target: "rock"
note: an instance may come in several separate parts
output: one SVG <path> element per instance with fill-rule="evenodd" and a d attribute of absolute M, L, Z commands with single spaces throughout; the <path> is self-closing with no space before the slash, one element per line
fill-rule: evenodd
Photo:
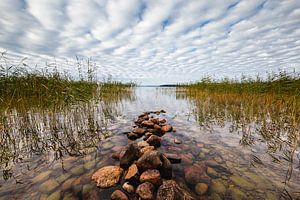
<path fill-rule="evenodd" d="M 157 168 L 162 166 L 163 163 L 162 162 L 160 159 L 160 153 L 158 151 L 154 150 L 152 151 L 147 151 L 137 160 L 137 164 L 138 168 L 142 171 L 149 169 L 157 169 Z"/>
<path fill-rule="evenodd" d="M 146 131 L 146 129 L 142 128 L 134 128 L 132 132 L 140 136 L 144 135 Z"/>
<path fill-rule="evenodd" d="M 118 166 L 107 166 L 105 167 L 104 167 L 95 172 L 92 176 L 92 180 L 94 180 L 97 184 L 98 187 L 103 188 L 108 188 L 116 185 L 119 181 L 123 173 L 123 169 Z"/>
<path fill-rule="evenodd" d="M 40 185 L 39 190 L 44 193 L 48 193 L 52 191 L 59 186 L 59 184 L 56 180 L 52 179 L 51 179 L 49 180 L 48 180 Z"/>
<path fill-rule="evenodd" d="M 154 169 L 151 169 L 147 170 L 141 174 L 140 178 L 140 182 L 149 182 L 153 184 L 154 185 L 160 185 L 161 183 L 161 179 L 160 172 L 158 170 Z"/>
<path fill-rule="evenodd" d="M 174 139 L 174 143 L 177 144 L 182 144 L 182 141 L 178 139 Z"/>
<path fill-rule="evenodd" d="M 219 163 L 215 162 L 217 161 L 212 160 L 209 160 L 205 161 L 205 164 L 208 166 L 215 168 L 219 166 Z"/>
<path fill-rule="evenodd" d="M 140 136 L 139 135 L 132 132 L 130 132 L 127 134 L 127 138 L 131 140 L 135 140 L 139 138 Z"/>
<path fill-rule="evenodd" d="M 208 199 L 211 200 L 222 200 L 222 198 L 216 193 L 212 193 L 209 197 Z"/>
<path fill-rule="evenodd" d="M 127 180 L 133 179 L 138 177 L 139 172 L 136 164 L 132 164 L 128 169 L 127 173 L 124 179 Z"/>
<path fill-rule="evenodd" d="M 155 124 L 159 125 L 160 121 L 158 118 L 152 118 L 151 121 L 152 122 Z"/>
<path fill-rule="evenodd" d="M 249 199 L 246 194 L 237 188 L 235 187 L 230 187 L 229 189 L 229 193 L 233 200 L 244 200 Z"/>
<path fill-rule="evenodd" d="M 114 191 L 111 195 L 111 200 L 128 200 L 128 198 L 126 194 L 124 194 L 121 190 L 118 190 Z"/>
<path fill-rule="evenodd" d="M 152 135 L 146 140 L 147 144 L 148 142 L 150 146 L 155 146 L 153 147 L 157 148 L 161 145 L 160 141 L 161 143 L 161 138 L 156 135 Z"/>
<path fill-rule="evenodd" d="M 149 143 L 145 141 L 141 141 L 137 143 L 137 145 L 139 148 L 143 148 L 149 146 Z"/>
<path fill-rule="evenodd" d="M 77 179 L 75 178 L 71 178 L 69 179 L 68 179 L 63 183 L 62 188 L 63 190 L 67 190 L 71 188 L 72 187 L 72 183 Z"/>
<path fill-rule="evenodd" d="M 206 171 L 205 166 L 204 164 L 201 164 L 197 165 L 193 165 L 185 169 L 185 178 L 186 182 L 192 185 L 195 185 L 200 182 L 209 183 L 209 178 L 207 178 L 207 176 L 205 172 Z"/>
<path fill-rule="evenodd" d="M 61 192 L 59 191 L 57 191 L 51 194 L 51 195 L 47 197 L 47 200 L 59 200 L 61 196 Z"/>
<path fill-rule="evenodd" d="M 96 162 L 97 161 L 94 160 L 90 161 L 84 164 L 84 167 L 86 170 L 90 170 L 95 167 L 96 163 Z"/>
<path fill-rule="evenodd" d="M 146 132 L 143 139 L 145 141 L 152 135 L 154 134 L 150 132 Z"/>
<path fill-rule="evenodd" d="M 173 180 L 165 180 L 167 181 L 163 181 L 163 183 L 158 189 L 157 193 L 156 200 L 194 200 L 194 199 L 188 192 L 184 190 Z"/>
<path fill-rule="evenodd" d="M 155 125 L 154 124 L 152 121 L 148 120 L 149 121 L 144 121 L 140 124 L 145 127 L 151 128 Z"/>
<path fill-rule="evenodd" d="M 86 185 L 83 185 L 82 189 L 82 193 L 83 195 L 87 195 L 89 192 L 93 190 L 93 185 L 89 184 L 84 184 Z"/>
<path fill-rule="evenodd" d="M 56 180 L 60 183 L 62 183 L 63 182 L 71 176 L 71 174 L 67 173 L 65 173 L 56 178 Z"/>
<path fill-rule="evenodd" d="M 197 147 L 202 148 L 204 147 L 204 144 L 203 143 L 199 143 L 198 142 Z"/>
<path fill-rule="evenodd" d="M 208 189 L 208 185 L 204 183 L 197 183 L 195 187 L 195 190 L 198 195 L 203 195 L 207 193 Z"/>
<path fill-rule="evenodd" d="M 255 188 L 255 185 L 249 182 L 249 181 L 242 177 L 237 175 L 234 175 L 230 177 L 230 180 L 236 185 L 242 188 L 248 189 L 252 189 Z"/>
<path fill-rule="evenodd" d="M 161 156 L 162 166 L 158 168 L 161 174 L 162 178 L 169 179 L 173 178 L 172 177 L 172 166 L 171 162 L 167 159 L 165 155 L 161 154 Z"/>
<path fill-rule="evenodd" d="M 70 170 L 72 174 L 76 175 L 77 176 L 82 175 L 85 171 L 84 167 L 80 165 L 75 167 L 74 167 Z"/>
<path fill-rule="evenodd" d="M 141 184 L 137 187 L 137 188 L 136 192 L 139 196 L 141 199 L 146 200 L 150 200 L 154 199 L 154 187 L 152 183 L 146 182 Z"/>
<path fill-rule="evenodd" d="M 181 161 L 181 159 L 178 154 L 164 153 L 166 154 L 164 154 L 167 159 L 172 163 L 175 164 L 176 163 L 180 163 Z"/>
<path fill-rule="evenodd" d="M 122 168 L 126 168 L 130 166 L 134 160 L 136 160 L 139 156 L 139 151 L 138 147 L 136 143 L 132 143 L 128 145 L 124 151 L 124 153 L 121 153 L 120 158 L 120 165 Z"/>
<path fill-rule="evenodd" d="M 132 193 L 134 193 L 134 186 L 130 184 L 128 183 L 130 182 L 125 182 L 122 187 L 125 191 L 131 194 Z"/>
<path fill-rule="evenodd" d="M 172 131 L 172 126 L 170 125 L 165 125 L 160 128 L 165 132 L 169 132 Z"/>
<path fill-rule="evenodd" d="M 113 153 L 111 157 L 116 160 L 120 160 L 120 157 L 122 150 L 121 148 L 120 150 L 114 153 Z"/>
<path fill-rule="evenodd" d="M 210 188 L 210 192 L 212 193 L 216 193 L 221 195 L 222 197 L 225 194 L 226 190 L 226 188 L 222 180 L 220 179 L 214 179 L 211 184 Z"/>
<path fill-rule="evenodd" d="M 207 173 L 210 177 L 215 178 L 217 178 L 219 176 L 217 172 L 212 168 L 211 167 L 207 167 Z"/>
<path fill-rule="evenodd" d="M 141 156 L 147 151 L 151 151 L 155 149 L 154 146 L 147 146 L 145 147 L 141 149 L 140 148 L 139 155 Z"/>
<path fill-rule="evenodd" d="M 160 124 L 162 124 L 166 123 L 166 119 L 159 119 Z"/>
<path fill-rule="evenodd" d="M 32 182 L 35 183 L 45 180 L 45 179 L 49 178 L 49 176 L 51 173 L 51 171 L 47 171 L 43 172 L 38 175 L 32 179 Z"/>

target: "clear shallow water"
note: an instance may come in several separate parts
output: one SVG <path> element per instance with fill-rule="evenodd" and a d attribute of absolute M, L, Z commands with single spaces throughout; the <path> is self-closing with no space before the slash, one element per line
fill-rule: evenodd
<path fill-rule="evenodd" d="M 64 111 L 51 113 L 44 111 L 27 112 L 26 115 L 16 112 L 7 113 L 6 124 L 2 130 L 1 142 L 7 146 L 5 151 L 2 147 L 0 190 L 0 199 L 110 199 L 110 195 L 115 188 L 103 190 L 97 188 L 90 178 L 92 173 L 101 167 L 112 164 L 117 166 L 118 162 L 111 158 L 112 154 L 122 147 L 128 144 L 127 136 L 122 134 L 123 131 L 129 131 L 134 119 L 143 112 L 163 109 L 167 111 L 163 116 L 176 128 L 177 132 L 164 134 L 160 151 L 178 154 L 182 159 L 182 163 L 173 165 L 174 178 L 178 183 L 196 196 L 195 185 L 188 182 L 185 177 L 185 171 L 188 167 L 205 163 L 208 175 L 212 179 L 206 198 L 211 199 L 296 199 L 300 197 L 300 181 L 298 152 L 299 146 L 294 147 L 292 156 L 284 157 L 284 151 L 289 147 L 283 142 L 280 149 L 276 150 L 276 160 L 270 152 L 269 144 L 273 138 L 261 137 L 254 122 L 252 126 L 251 143 L 245 141 L 245 133 L 238 128 L 232 126 L 233 122 L 227 119 L 220 122 L 216 115 L 204 115 L 199 109 L 206 110 L 191 99 L 187 98 L 184 93 L 176 93 L 175 88 L 148 88 L 138 87 L 133 95 L 134 98 L 120 98 L 120 101 L 109 104 L 102 104 L 96 101 L 77 105 Z M 209 119 L 211 123 L 199 124 L 199 115 Z M 174 137 L 182 140 L 183 144 L 173 144 Z M 9 132 L 10 140 L 4 139 Z M 220 108 L 217 112 L 224 112 Z M 7 162 L 3 162 L 6 158 Z"/>

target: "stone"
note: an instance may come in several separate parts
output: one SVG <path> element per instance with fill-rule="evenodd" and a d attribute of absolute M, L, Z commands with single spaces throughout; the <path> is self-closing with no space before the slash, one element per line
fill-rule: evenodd
<path fill-rule="evenodd" d="M 172 131 L 172 126 L 170 125 L 165 125 L 160 128 L 165 132 L 169 132 Z"/>
<path fill-rule="evenodd" d="M 61 183 L 68 179 L 71 175 L 72 174 L 66 173 L 63 174 L 56 178 L 56 180 L 60 183 Z"/>
<path fill-rule="evenodd" d="M 215 168 L 219 166 L 219 162 L 218 164 L 215 160 L 208 160 L 206 161 L 205 162 L 205 163 L 207 166 Z"/>
<path fill-rule="evenodd" d="M 137 145 L 139 148 L 143 148 L 149 146 L 149 143 L 145 141 L 139 141 L 137 144 Z"/>
<path fill-rule="evenodd" d="M 229 189 L 229 193 L 233 200 L 244 200 L 249 199 L 246 194 L 237 188 L 235 187 L 230 187 Z"/>
<path fill-rule="evenodd" d="M 203 195 L 207 193 L 208 189 L 208 185 L 205 183 L 197 183 L 195 187 L 195 192 L 199 195 Z"/>
<path fill-rule="evenodd" d="M 94 180 L 97 184 L 98 187 L 103 188 L 108 188 L 116 185 L 119 181 L 123 173 L 123 169 L 118 166 L 108 166 L 101 168 L 92 175 L 92 180 Z"/>
<path fill-rule="evenodd" d="M 49 180 L 48 180 L 40 185 L 39 190 L 44 193 L 48 193 L 52 191 L 59 186 L 59 184 L 56 180 L 52 179 L 51 179 Z"/>
<path fill-rule="evenodd" d="M 138 134 L 131 132 L 127 134 L 127 138 L 131 140 L 135 140 L 139 138 L 140 136 Z"/>
<path fill-rule="evenodd" d="M 252 189 L 255 188 L 255 185 L 250 182 L 244 178 L 240 176 L 236 175 L 234 175 L 230 177 L 230 180 L 236 185 L 242 188 L 248 189 Z"/>
<path fill-rule="evenodd" d="M 42 181 L 48 178 L 49 178 L 49 176 L 51 173 L 51 171 L 47 171 L 43 172 L 36 176 L 32 179 L 32 182 L 35 183 Z"/>
<path fill-rule="evenodd" d="M 140 181 L 141 183 L 145 182 L 149 182 L 153 184 L 154 185 L 160 185 L 161 183 L 161 179 L 160 172 L 158 170 L 154 169 L 149 169 L 142 173 L 140 177 Z"/>
<path fill-rule="evenodd" d="M 95 167 L 96 163 L 96 162 L 97 161 L 94 160 L 90 161 L 84 164 L 84 167 L 86 170 L 90 170 Z"/>
<path fill-rule="evenodd" d="M 212 193 L 209 197 L 208 199 L 211 200 L 222 200 L 222 198 L 216 193 Z"/>
<path fill-rule="evenodd" d="M 165 180 L 161 186 L 158 189 L 157 193 L 156 200 L 193 200 L 196 199 L 192 197 L 188 192 L 183 189 L 173 180 Z"/>
<path fill-rule="evenodd" d="M 147 151 L 151 151 L 155 149 L 154 146 L 147 146 L 145 147 L 141 149 L 140 149 L 139 153 L 139 157 L 140 157 Z"/>
<path fill-rule="evenodd" d="M 180 158 L 181 156 L 182 162 L 183 164 L 188 166 L 193 164 L 193 155 L 189 153 L 187 154 L 180 154 Z"/>
<path fill-rule="evenodd" d="M 139 149 L 136 143 L 132 143 L 128 145 L 124 151 L 124 153 L 121 153 L 120 158 L 120 166 L 123 168 L 128 168 L 132 163 L 134 161 L 139 157 Z"/>
<path fill-rule="evenodd" d="M 156 148 L 160 147 L 161 143 L 161 138 L 159 136 L 155 135 L 151 135 L 146 141 L 150 146 L 154 146 Z"/>
<path fill-rule="evenodd" d="M 128 169 L 128 170 L 124 179 L 127 180 L 128 180 L 132 179 L 137 178 L 137 177 L 139 173 L 138 169 L 136 164 L 132 164 Z"/>
<path fill-rule="evenodd" d="M 146 200 L 150 200 L 154 199 L 154 187 L 152 183 L 146 182 L 141 184 L 137 187 L 136 192 L 139 196 L 141 199 Z"/>
<path fill-rule="evenodd" d="M 140 136 L 144 135 L 146 131 L 146 129 L 142 128 L 135 128 L 135 130 L 134 128 L 132 132 Z"/>
<path fill-rule="evenodd" d="M 158 168 L 161 174 L 162 178 L 169 179 L 173 178 L 172 177 L 172 165 L 170 161 L 168 160 L 164 154 L 161 154 L 161 156 L 162 166 Z"/>
<path fill-rule="evenodd" d="M 220 179 L 214 179 L 211 184 L 210 188 L 210 192 L 212 193 L 216 193 L 221 195 L 222 197 L 225 194 L 226 190 L 226 188 L 222 180 Z"/>
<path fill-rule="evenodd" d="M 149 121 L 144 121 L 140 124 L 145 127 L 151 128 L 155 125 L 154 124 L 152 121 L 148 120 Z"/>
<path fill-rule="evenodd" d="M 59 191 L 57 191 L 51 194 L 51 195 L 47 197 L 47 200 L 59 200 L 61 196 L 61 192 Z"/>
<path fill-rule="evenodd" d="M 118 190 L 114 191 L 111 195 L 111 200 L 128 200 L 128 198 L 126 194 L 124 194 L 121 190 Z"/>
<path fill-rule="evenodd" d="M 181 162 L 181 159 L 178 154 L 164 153 L 164 154 L 166 157 L 172 164 L 179 163 Z"/>
<path fill-rule="evenodd" d="M 198 142 L 197 147 L 202 148 L 204 147 L 204 144 L 203 143 L 199 143 Z"/>
<path fill-rule="evenodd" d="M 174 143 L 177 144 L 182 144 L 182 141 L 178 139 L 174 139 Z"/>
<path fill-rule="evenodd" d="M 160 153 L 158 151 L 154 150 L 152 151 L 147 151 L 137 160 L 137 164 L 138 168 L 142 171 L 149 169 L 156 169 L 161 166 L 162 166 L 163 163 L 162 162 L 160 159 Z"/>
<path fill-rule="evenodd" d="M 159 122 L 162 124 L 166 123 L 166 119 L 159 119 Z"/>
<path fill-rule="evenodd" d="M 151 122 L 153 122 L 153 123 L 158 125 L 160 122 L 161 121 L 157 118 L 153 118 L 152 117 Z"/>
<path fill-rule="evenodd" d="M 85 195 L 89 193 L 93 188 L 93 185 L 89 184 L 85 184 L 84 186 L 83 184 L 82 190 L 82 194 Z"/>
<path fill-rule="evenodd" d="M 191 166 L 186 168 L 185 171 L 185 178 L 186 182 L 192 185 L 195 185 L 200 182 L 204 182 L 206 183 L 207 181 L 205 176 L 206 176 L 205 172 L 206 170 L 204 165 L 193 165 Z"/>
<path fill-rule="evenodd" d="M 219 176 L 217 172 L 212 168 L 211 167 L 207 167 L 207 173 L 210 177 L 215 178 L 217 178 Z"/>
<path fill-rule="evenodd" d="M 129 183 L 130 182 L 125 182 L 122 186 L 123 189 L 130 194 L 133 193 L 134 193 L 134 186 Z"/>
<path fill-rule="evenodd" d="M 72 183 L 77 179 L 75 178 L 71 178 L 69 179 L 68 179 L 63 183 L 62 188 L 63 190 L 67 190 L 71 188 L 72 187 Z"/>
<path fill-rule="evenodd" d="M 76 175 L 77 176 L 82 175 L 85 171 L 84 167 L 80 165 L 72 168 L 70 169 L 72 170 L 70 170 L 72 174 Z"/>

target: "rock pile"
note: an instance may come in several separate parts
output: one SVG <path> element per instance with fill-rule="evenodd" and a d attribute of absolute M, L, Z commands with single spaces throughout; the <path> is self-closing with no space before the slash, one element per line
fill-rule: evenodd
<path fill-rule="evenodd" d="M 162 136 L 167 132 L 170 132 L 175 129 L 164 119 L 159 118 L 159 115 L 166 112 L 162 110 L 160 111 L 142 113 L 134 122 L 135 124 L 131 132 L 126 132 L 127 137 L 131 141 L 128 145 L 112 156 L 115 159 L 119 160 L 119 166 L 107 166 L 100 169 L 92 175 L 92 179 L 96 182 L 98 187 L 103 188 L 107 188 L 115 186 L 119 183 L 122 183 L 122 189 L 115 190 L 111 195 L 111 199 L 116 200 L 124 200 L 133 199 L 152 200 L 156 199 L 161 200 L 185 200 L 194 199 L 190 194 L 179 186 L 172 178 L 172 163 L 178 163 L 182 160 L 174 154 L 163 154 L 156 149 L 161 145 Z M 139 141 L 132 141 L 139 138 L 144 138 Z M 176 141 L 177 145 L 182 142 Z"/>

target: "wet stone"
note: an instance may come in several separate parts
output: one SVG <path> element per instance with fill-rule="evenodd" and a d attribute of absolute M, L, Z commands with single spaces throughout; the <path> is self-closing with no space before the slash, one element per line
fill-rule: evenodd
<path fill-rule="evenodd" d="M 203 165 L 192 165 L 194 166 L 187 167 L 185 170 L 185 178 L 186 182 L 192 185 L 194 185 L 200 182 L 204 181 L 205 173 L 205 166 Z"/>
<path fill-rule="evenodd" d="M 182 162 L 181 161 L 181 159 L 179 155 L 178 154 L 164 153 L 165 157 L 173 164 Z"/>
<path fill-rule="evenodd" d="M 64 174 L 63 174 L 56 178 L 56 180 L 60 183 L 61 183 L 68 179 L 71 175 L 72 174 L 66 173 Z"/>
<path fill-rule="evenodd" d="M 49 178 L 49 176 L 51 173 L 51 171 L 47 171 L 43 172 L 38 175 L 32 179 L 32 182 L 35 183 L 45 180 L 45 179 Z"/>
<path fill-rule="evenodd" d="M 127 138 L 131 140 L 135 140 L 139 138 L 140 136 L 139 135 L 132 132 L 131 132 L 127 134 Z"/>
<path fill-rule="evenodd" d="M 63 183 L 62 188 L 63 190 L 67 190 L 71 188 L 72 187 L 72 183 L 77 179 L 75 178 L 71 178 L 69 179 L 68 179 Z"/>
<path fill-rule="evenodd" d="M 146 141 L 150 146 L 154 146 L 156 148 L 160 147 L 161 143 L 161 138 L 160 137 L 155 135 L 151 135 Z"/>
<path fill-rule="evenodd" d="M 230 179 L 234 184 L 240 187 L 247 189 L 251 189 L 255 188 L 255 185 L 250 182 L 244 178 L 240 176 L 236 175 L 232 176 L 231 175 Z"/>
<path fill-rule="evenodd" d="M 138 169 L 136 164 L 132 164 L 128 169 L 128 170 L 124 179 L 127 180 L 134 179 L 132 178 L 137 178 L 137 177 L 139 173 Z"/>
<path fill-rule="evenodd" d="M 87 170 L 90 170 L 95 167 L 96 163 L 97 162 L 93 160 L 84 164 L 84 168 Z"/>
<path fill-rule="evenodd" d="M 78 176 L 84 173 L 85 171 L 84 167 L 82 166 L 77 166 L 75 167 L 74 167 L 70 170 L 72 174 L 76 175 L 77 176 Z"/>
<path fill-rule="evenodd" d="M 207 193 L 208 189 L 208 185 L 204 183 L 197 183 L 195 187 L 195 192 L 199 195 L 203 195 Z"/>
<path fill-rule="evenodd" d="M 172 131 L 172 126 L 170 125 L 163 125 L 165 126 L 161 126 L 163 127 L 161 128 L 164 132 L 168 132 Z"/>
<path fill-rule="evenodd" d="M 226 188 L 223 181 L 221 180 L 223 179 L 216 179 L 212 180 L 212 182 L 210 188 L 210 192 L 212 193 L 216 193 L 221 195 L 222 197 L 225 193 L 226 191 Z"/>
<path fill-rule="evenodd" d="M 154 150 L 152 151 L 147 151 L 138 159 L 137 164 L 138 168 L 142 170 L 142 171 L 144 170 L 151 169 L 155 169 L 163 165 L 160 159 L 160 153 L 158 151 Z"/>
<path fill-rule="evenodd" d="M 193 200 L 194 198 L 188 194 L 188 192 L 183 189 L 173 180 L 166 180 L 168 181 L 163 181 L 163 183 L 158 189 L 157 193 L 156 200 Z"/>
<path fill-rule="evenodd" d="M 135 128 L 135 130 L 134 128 L 132 132 L 140 136 L 145 134 L 146 130 L 147 129 L 141 128 Z"/>
<path fill-rule="evenodd" d="M 154 123 L 152 121 L 148 120 L 149 121 L 144 121 L 140 124 L 143 126 L 148 127 L 150 128 L 154 126 Z"/>
<path fill-rule="evenodd" d="M 246 194 L 242 191 L 235 187 L 230 187 L 229 190 L 230 196 L 231 196 L 233 200 L 246 200 L 248 199 Z"/>
<path fill-rule="evenodd" d="M 141 199 L 146 200 L 150 200 L 154 199 L 154 187 L 152 183 L 146 182 L 141 184 L 137 187 L 136 191 L 136 195 L 137 193 Z"/>
<path fill-rule="evenodd" d="M 134 189 L 135 191 L 133 184 L 132 186 L 129 182 L 125 182 L 122 187 L 125 191 L 131 194 L 132 193 L 134 193 Z"/>
<path fill-rule="evenodd" d="M 83 184 L 82 191 L 83 195 L 84 195 L 88 194 L 92 189 L 93 191 L 93 185 L 89 184 L 85 184 L 84 186 Z"/>
<path fill-rule="evenodd" d="M 57 191 L 53 193 L 48 197 L 47 196 L 47 200 L 59 200 L 61 196 L 61 192 L 59 191 Z"/>
<path fill-rule="evenodd" d="M 219 176 L 217 172 L 212 168 L 211 167 L 207 167 L 207 173 L 210 177 L 215 178 L 217 178 Z"/>
<path fill-rule="evenodd" d="M 145 141 L 141 141 L 137 143 L 137 145 L 139 148 L 143 148 L 149 146 L 149 143 Z"/>
<path fill-rule="evenodd" d="M 52 191 L 59 186 L 59 183 L 55 180 L 53 179 L 51 179 L 45 182 L 40 185 L 39 190 L 44 193 L 48 193 Z"/>
<path fill-rule="evenodd" d="M 149 182 L 155 185 L 160 185 L 161 183 L 161 179 L 160 172 L 158 170 L 154 169 L 149 169 L 151 170 L 147 170 L 141 174 L 140 178 L 140 182 Z"/>
<path fill-rule="evenodd" d="M 178 139 L 174 139 L 174 143 L 177 144 L 182 144 L 182 141 Z"/>
<path fill-rule="evenodd" d="M 98 187 L 103 188 L 108 188 L 116 185 L 119 181 L 123 173 L 123 169 L 118 166 L 107 166 L 105 167 L 104 167 L 95 172 L 92 176 L 92 180 L 94 180 L 97 184 Z"/>
<path fill-rule="evenodd" d="M 128 199 L 127 195 L 120 190 L 118 190 L 114 191 L 111 195 L 111 200 L 128 200 Z"/>
<path fill-rule="evenodd" d="M 134 160 L 136 160 L 139 156 L 139 149 L 136 143 L 131 143 L 129 146 L 128 145 L 124 151 L 124 153 L 121 153 L 120 158 L 120 166 L 124 168 L 126 168 L 130 166 Z"/>

